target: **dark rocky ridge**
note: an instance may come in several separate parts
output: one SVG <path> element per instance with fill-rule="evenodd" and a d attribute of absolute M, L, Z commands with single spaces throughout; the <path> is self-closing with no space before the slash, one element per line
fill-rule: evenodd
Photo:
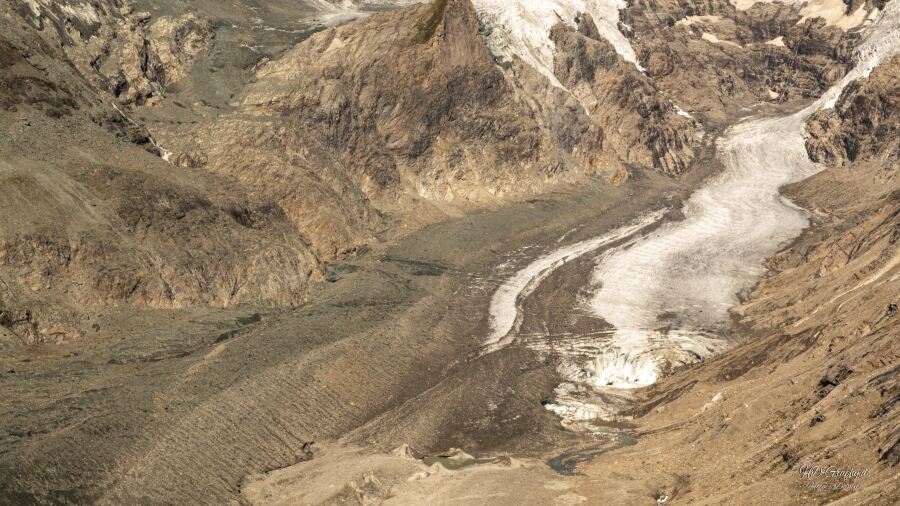
<path fill-rule="evenodd" d="M 609 146 L 627 162 L 654 168 L 670 174 L 678 174 L 688 166 L 694 157 L 694 148 L 699 145 L 701 136 L 694 121 L 677 114 L 672 104 L 658 89 L 651 79 L 618 55 L 612 45 L 600 37 L 593 20 L 587 14 L 579 18 L 577 31 L 570 30 L 562 23 L 557 23 L 551 33 L 551 38 L 556 45 L 555 74 L 564 85 L 575 91 L 583 103 L 589 103 L 589 117 Z M 603 135 L 603 131 L 616 133 Z M 592 145 L 586 151 L 590 153 Z"/>

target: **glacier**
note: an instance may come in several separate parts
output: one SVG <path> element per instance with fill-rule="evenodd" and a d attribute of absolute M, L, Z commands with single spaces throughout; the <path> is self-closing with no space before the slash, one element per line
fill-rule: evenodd
<path fill-rule="evenodd" d="M 843 79 L 807 108 L 785 117 L 751 119 L 731 127 L 717 145 L 726 170 L 713 181 L 693 194 L 684 207 L 684 220 L 664 226 L 645 237 L 604 257 L 595 270 L 594 281 L 599 287 L 589 303 L 596 314 L 617 328 L 603 353 L 590 363 L 594 384 L 630 388 L 655 383 L 662 365 L 683 365 L 718 352 L 725 344 L 715 339 L 729 322 L 728 309 L 738 303 L 737 294 L 750 286 L 766 271 L 763 262 L 809 225 L 805 212 L 780 195 L 779 187 L 809 177 L 824 168 L 808 159 L 805 144 L 805 124 L 808 117 L 821 109 L 832 108 L 846 85 L 868 75 L 880 62 L 900 53 L 900 5 L 889 4 L 877 22 L 868 30 L 856 53 L 854 66 Z"/>
<path fill-rule="evenodd" d="M 598 395 L 622 399 L 632 389 L 655 383 L 666 368 L 693 363 L 725 350 L 728 343 L 721 337 L 729 321 L 729 309 L 738 302 L 737 294 L 755 283 L 765 271 L 763 262 L 808 226 L 807 213 L 780 195 L 779 187 L 811 176 L 824 168 L 809 160 L 805 147 L 805 122 L 812 113 L 833 107 L 846 85 L 868 75 L 883 61 L 900 53 L 900 2 L 891 2 L 869 27 L 855 53 L 855 65 L 843 79 L 805 109 L 785 116 L 751 118 L 733 126 L 718 140 L 718 154 L 726 169 L 685 201 L 682 221 L 666 223 L 649 233 L 640 233 L 645 226 L 662 218 L 657 210 L 644 218 L 595 238 L 548 252 L 515 274 L 495 292 L 490 308 L 492 332 L 487 339 L 490 348 L 502 347 L 515 339 L 516 322 L 521 321 L 517 301 L 531 293 L 562 261 L 612 244 L 618 243 L 598 257 L 593 276 L 593 293 L 582 303 L 615 328 L 570 340 L 569 350 L 554 349 L 562 355 L 559 371 L 568 382 L 560 386 L 556 400 L 545 407 L 573 421 L 615 416 L 616 409 L 600 401 Z M 546 351 L 548 345 L 532 338 L 525 343 L 536 350 Z M 530 2 L 512 2 L 520 7 Z"/>

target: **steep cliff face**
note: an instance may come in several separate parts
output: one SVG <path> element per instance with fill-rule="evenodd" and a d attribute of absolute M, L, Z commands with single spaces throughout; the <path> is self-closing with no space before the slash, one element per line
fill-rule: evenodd
<path fill-rule="evenodd" d="M 674 175 L 687 168 L 694 156 L 694 148 L 700 144 L 701 136 L 696 122 L 678 113 L 671 101 L 660 91 L 649 77 L 619 55 L 611 44 L 601 37 L 593 20 L 586 14 L 578 18 L 578 30 L 571 29 L 559 22 L 550 33 L 556 46 L 555 73 L 561 83 L 571 90 L 585 108 L 592 122 L 600 132 L 604 132 L 607 145 L 625 161 L 657 169 Z M 592 153 L 590 148 L 584 152 Z"/>
<path fill-rule="evenodd" d="M 308 231 L 319 252 L 329 258 L 367 239 L 381 223 L 371 199 L 394 199 L 403 186 L 424 197 L 440 200 L 466 199 L 499 192 L 549 176 L 558 163 L 543 142 L 529 110 L 518 102 L 479 40 L 474 14 L 469 3 L 453 1 L 420 6 L 397 12 L 377 14 L 361 21 L 318 33 L 277 60 L 262 66 L 236 104 L 237 112 L 210 123 L 189 146 L 206 154 L 207 169 L 234 176 L 278 200 L 301 230 Z M 178 138 L 168 143 L 179 147 Z"/>

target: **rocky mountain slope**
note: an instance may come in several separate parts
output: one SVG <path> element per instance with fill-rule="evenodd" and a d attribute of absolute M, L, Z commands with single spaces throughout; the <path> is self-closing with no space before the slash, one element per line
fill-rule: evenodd
<path fill-rule="evenodd" d="M 796 21 L 802 13 L 786 5 L 761 4 L 743 12 L 723 2 L 706 5 L 638 4 L 624 13 L 631 44 L 612 23 L 616 10 L 600 9 L 580 14 L 565 3 L 553 8 L 567 15 L 542 35 L 490 2 L 446 0 L 373 14 L 371 2 L 294 3 L 242 1 L 223 9 L 212 3 L 84 3 L 17 0 L 6 7 L 7 46 L 23 65 L 58 73 L 46 81 L 79 88 L 77 97 L 59 93 L 51 115 L 85 102 L 72 121 L 93 123 L 83 129 L 96 159 L 126 159 L 137 144 L 164 159 L 127 163 L 137 171 L 153 165 L 157 179 L 141 181 L 149 194 L 170 192 L 164 180 L 192 175 L 196 189 L 190 201 L 206 202 L 226 193 L 239 200 L 220 207 L 240 229 L 269 226 L 279 229 L 259 236 L 238 233 L 242 249 L 269 259 L 235 269 L 219 238 L 198 248 L 211 256 L 194 268 L 196 245 L 174 243 L 160 235 L 143 237 L 141 242 L 184 260 L 162 260 L 156 253 L 140 264 L 124 245 L 104 252 L 102 264 L 121 265 L 114 276 L 75 262 L 15 275 L 15 266 L 31 263 L 19 237 L 10 237 L 9 300 L 20 300 L 10 310 L 39 322 L 72 320 L 70 334 L 85 333 L 74 311 L 53 312 L 25 295 L 37 285 L 79 286 L 68 290 L 49 289 L 61 302 L 124 303 L 156 307 L 238 303 L 295 304 L 304 300 L 307 283 L 319 276 L 319 263 L 453 215 L 544 192 L 559 184 L 596 176 L 619 185 L 633 168 L 644 167 L 674 175 L 686 170 L 710 138 L 701 126 L 758 99 L 780 100 L 814 95 L 843 72 L 853 35 L 818 21 L 780 22 L 786 14 Z M 542 66 L 533 67 L 525 50 L 531 42 L 540 46 Z M 36 145 L 32 152 L 11 144 L 29 162 L 44 163 Z M 714 43 L 696 36 L 705 30 L 737 43 Z M 163 228 L 156 215 L 129 218 L 124 233 L 140 219 Z M 499 35 L 526 37 L 520 45 L 501 46 Z M 8 102 L 37 101 L 20 88 Z M 175 201 L 160 205 L 189 209 L 208 206 Z M 108 176 L 81 181 L 88 193 Z M 322 30 L 322 26 L 362 16 L 366 19 Z M 26 50 L 22 44 L 41 44 L 43 55 Z M 59 232 L 49 243 L 64 245 L 66 234 Z M 199 269 L 190 283 L 178 277 Z M 47 128 L 73 128 L 51 120 Z M 60 209 L 51 197 L 45 205 Z M 146 199 L 132 194 L 134 204 Z M 678 104 L 696 113 L 692 118 Z"/>
<path fill-rule="evenodd" d="M 847 29 L 837 27 L 816 16 L 804 16 L 800 9 L 788 2 L 751 2 L 738 6 L 723 0 L 708 2 L 659 2 L 652 0 L 635 2 L 623 13 L 623 22 L 632 27 L 639 60 L 659 88 L 680 98 L 680 107 L 713 123 L 720 121 L 728 114 L 734 114 L 750 100 L 776 103 L 805 98 L 816 98 L 846 72 L 858 34 L 855 25 Z M 874 12 L 874 5 L 861 5 L 865 12 Z"/>
<path fill-rule="evenodd" d="M 675 174 L 686 169 L 701 141 L 695 123 L 678 115 L 673 107 L 634 66 L 623 61 L 599 35 L 591 17 L 582 17 L 578 33 L 561 22 L 553 36 L 572 38 L 557 71 L 561 79 L 580 90 L 574 97 L 529 68 L 522 84 L 496 64 L 480 36 L 477 12 L 470 2 L 453 0 L 374 15 L 362 21 L 322 31 L 257 71 L 254 79 L 235 100 L 235 112 L 217 118 L 188 138 L 175 129 L 160 130 L 161 141 L 175 151 L 198 151 L 208 169 L 236 177 L 278 200 L 302 230 L 309 230 L 319 253 L 328 259 L 363 240 L 378 223 L 378 209 L 406 220 L 417 199 L 463 207 L 500 201 L 506 197 L 539 193 L 555 183 L 597 173 L 616 183 L 626 177 L 625 164 L 634 163 Z M 573 69 L 586 50 L 601 58 L 607 66 Z"/>
<path fill-rule="evenodd" d="M 145 129 L 128 119 L 68 62 L 62 47 L 33 29 L 6 5 L 2 22 L 2 127 L 2 204 L 6 218 L 0 228 L 0 276 L 2 289 L 1 322 L 27 342 L 73 340 L 91 331 L 85 316 L 105 306 L 127 304 L 143 307 L 173 308 L 199 304 L 225 306 L 237 303 L 296 304 L 306 299 L 307 285 L 321 275 L 320 262 L 275 203 L 251 196 L 235 184 L 200 172 L 177 169 L 158 157 L 160 151 Z"/>
<path fill-rule="evenodd" d="M 897 59 L 878 68 L 867 80 L 854 82 L 846 89 L 833 108 L 819 112 L 809 121 L 808 130 L 810 137 L 807 146 L 811 159 L 831 165 L 880 164 L 884 174 L 886 184 L 893 179 L 891 175 L 900 155 L 896 141 L 900 127 L 897 112 L 899 106 L 900 86 Z"/>

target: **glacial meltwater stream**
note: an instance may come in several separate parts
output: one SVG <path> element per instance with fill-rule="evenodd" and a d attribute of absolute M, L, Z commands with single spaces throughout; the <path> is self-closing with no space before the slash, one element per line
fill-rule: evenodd
<path fill-rule="evenodd" d="M 602 236 L 551 251 L 518 271 L 497 290 L 489 306 L 493 330 L 488 342 L 494 348 L 515 341 L 521 299 L 527 296 L 564 261 L 616 244 L 599 255 L 592 282 L 592 295 L 582 302 L 592 311 L 615 328 L 606 335 L 589 337 L 591 353 L 586 357 L 583 347 L 563 354 L 561 372 L 570 382 L 557 389 L 557 400 L 547 407 L 572 420 L 587 420 L 614 414 L 614 409 L 596 402 L 598 392 L 614 396 L 617 392 L 654 383 L 664 368 L 695 362 L 723 350 L 727 343 L 720 337 L 729 320 L 728 309 L 737 303 L 737 293 L 752 286 L 765 271 L 764 262 L 809 225 L 805 212 L 782 197 L 778 188 L 813 175 L 823 168 L 810 161 L 805 150 L 804 123 L 813 112 L 833 106 L 846 84 L 866 76 L 883 60 L 897 54 L 900 46 L 900 2 L 889 2 L 877 20 L 869 26 L 857 51 L 856 64 L 845 78 L 809 107 L 790 116 L 755 118 L 732 126 L 718 142 L 718 153 L 726 169 L 690 197 L 683 209 L 684 219 L 664 224 L 647 234 L 648 225 L 663 219 L 659 210 Z"/>

